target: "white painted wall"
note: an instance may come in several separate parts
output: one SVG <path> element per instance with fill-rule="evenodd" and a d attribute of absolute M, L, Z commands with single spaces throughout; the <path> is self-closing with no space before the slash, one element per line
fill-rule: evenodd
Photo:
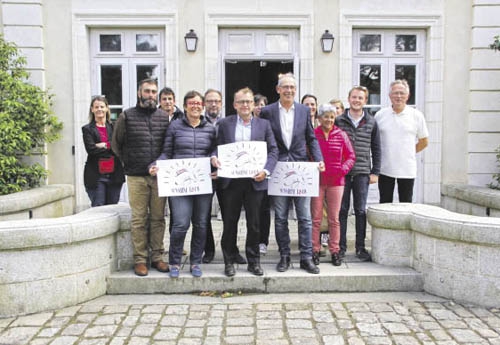
<path fill-rule="evenodd" d="M 499 172 L 494 151 L 500 144 L 500 52 L 495 52 L 487 47 L 493 42 L 493 36 L 500 34 L 500 2 L 496 0 L 474 0 L 472 8 L 470 84 L 469 83 L 470 99 L 467 156 L 468 169 L 467 174 L 467 183 L 474 185 L 483 186 L 492 182 L 492 174 Z"/>

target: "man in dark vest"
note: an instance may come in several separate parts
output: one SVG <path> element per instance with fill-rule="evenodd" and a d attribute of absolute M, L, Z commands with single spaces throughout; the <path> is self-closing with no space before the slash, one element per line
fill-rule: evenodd
<path fill-rule="evenodd" d="M 148 272 L 147 262 L 148 256 L 148 247 L 151 251 L 151 266 L 162 272 L 168 272 L 169 268 L 167 263 L 163 261 L 165 221 L 164 216 L 165 198 L 158 195 L 157 178 L 149 175 L 148 167 L 161 154 L 165 134 L 169 121 L 168 115 L 162 110 L 157 108 L 158 87 L 156 79 L 144 79 L 139 84 L 137 105 L 124 111 L 119 117 L 116 124 L 112 142 L 113 151 L 119 156 L 124 165 L 124 169 L 127 179 L 129 202 L 132 211 L 131 226 L 135 275 L 146 276 Z"/>
<path fill-rule="evenodd" d="M 371 261 L 371 257 L 365 247 L 366 228 L 367 224 L 366 215 L 366 207 L 369 185 L 377 182 L 380 171 L 381 158 L 380 137 L 377 125 L 374 118 L 363 108 L 368 99 L 368 89 L 363 86 L 356 86 L 349 91 L 348 100 L 350 107 L 340 116 L 335 119 L 335 124 L 347 133 L 355 150 L 356 158 L 356 163 L 345 178 L 344 192 L 340 211 L 339 215 L 341 231 L 340 242 L 340 257 L 343 258 L 347 249 L 346 240 L 347 222 L 350 203 L 350 195 L 352 190 L 353 196 L 353 203 L 355 215 L 355 224 L 356 234 L 355 251 L 356 257 L 362 261 Z"/>

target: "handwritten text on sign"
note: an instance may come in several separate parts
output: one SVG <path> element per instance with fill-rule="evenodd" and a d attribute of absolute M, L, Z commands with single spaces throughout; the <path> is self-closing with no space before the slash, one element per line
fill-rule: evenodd
<path fill-rule="evenodd" d="M 300 197 L 317 197 L 319 194 L 319 177 L 318 162 L 278 162 L 272 175 L 268 187 L 268 195 Z"/>
<path fill-rule="evenodd" d="M 210 174 L 210 158 L 205 158 L 175 159 L 157 161 L 158 170 L 157 174 L 158 178 L 158 182 L 159 196 L 178 196 L 208 194 L 212 194 L 212 184 Z"/>
<path fill-rule="evenodd" d="M 245 178 L 252 177 L 264 169 L 267 158 L 267 143 L 262 141 L 243 141 L 235 143 L 222 145 L 218 145 L 218 158 L 221 164 L 221 168 L 218 169 L 218 177 L 235 178 Z"/>

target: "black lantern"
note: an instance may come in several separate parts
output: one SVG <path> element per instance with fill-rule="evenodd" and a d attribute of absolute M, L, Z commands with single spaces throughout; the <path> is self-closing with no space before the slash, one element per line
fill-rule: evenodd
<path fill-rule="evenodd" d="M 321 41 L 322 51 L 325 52 L 331 52 L 333 48 L 334 38 L 334 37 L 330 32 L 329 34 L 329 30 L 325 30 L 321 37 Z"/>
<path fill-rule="evenodd" d="M 186 34 L 184 38 L 185 40 L 186 50 L 189 52 L 195 52 L 197 47 L 198 36 L 197 35 L 192 28 L 191 30 L 187 33 Z"/>

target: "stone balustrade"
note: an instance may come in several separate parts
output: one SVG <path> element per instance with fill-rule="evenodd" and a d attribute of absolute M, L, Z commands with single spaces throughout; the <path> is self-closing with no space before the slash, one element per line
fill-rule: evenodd
<path fill-rule="evenodd" d="M 37 218 L 50 218 L 67 216 L 74 214 L 74 189 L 73 185 L 61 184 L 55 184 L 53 185 L 47 185 L 37 188 L 25 191 L 0 196 L 0 221 L 13 220 L 23 220 Z"/>
<path fill-rule="evenodd" d="M 441 206 L 446 209 L 455 212 L 479 216 L 500 217 L 500 190 L 484 187 L 460 184 L 443 184 L 441 188 Z"/>
<path fill-rule="evenodd" d="M 368 211 L 368 220 L 372 227 L 372 255 L 375 262 L 384 265 L 410 267 L 424 274 L 424 290 L 436 295 L 460 301 L 491 307 L 497 307 L 500 299 L 500 218 L 474 216 L 456 213 L 434 206 L 402 203 L 400 204 L 380 204 L 371 206 Z"/>
<path fill-rule="evenodd" d="M 74 215 L 56 218 L 4 221 L 0 222 L 0 317 L 32 313 L 74 305 L 106 294 L 106 279 L 112 271 L 116 271 L 122 261 L 128 262 L 132 260 L 129 240 L 130 228 L 130 208 L 125 204 L 92 208 Z"/>

